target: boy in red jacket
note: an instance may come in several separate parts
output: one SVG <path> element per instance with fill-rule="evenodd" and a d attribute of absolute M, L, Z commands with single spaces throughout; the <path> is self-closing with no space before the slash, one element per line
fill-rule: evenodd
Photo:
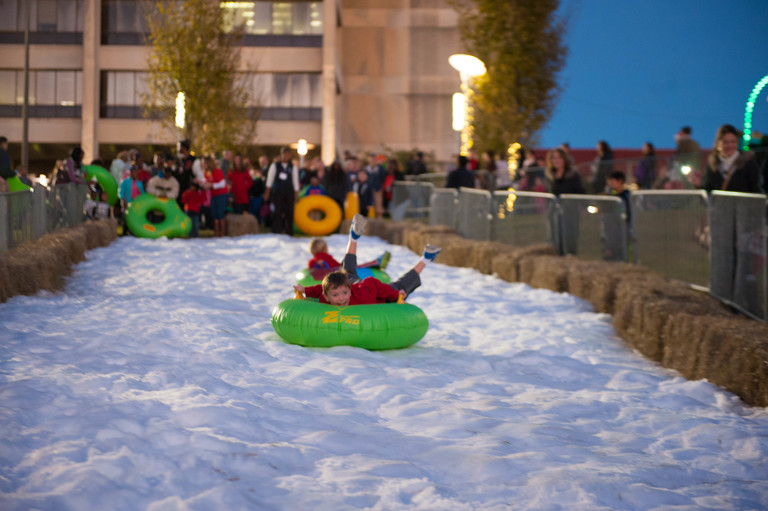
<path fill-rule="evenodd" d="M 190 188 L 189 188 L 182 194 L 181 198 L 185 211 L 192 221 L 192 228 L 190 234 L 190 238 L 195 238 L 199 236 L 199 228 L 201 215 L 200 211 L 205 199 L 205 195 L 196 182 L 193 182 Z"/>
<path fill-rule="evenodd" d="M 356 251 L 357 241 L 362 234 L 366 220 L 364 216 L 357 214 L 353 219 L 350 231 L 350 242 L 342 265 L 344 269 L 327 274 L 323 279 L 322 284 L 305 287 L 298 284 L 293 286 L 295 290 L 305 293 L 307 297 L 318 298 L 320 302 L 338 306 L 358 305 L 391 302 L 403 299 L 421 285 L 419 273 L 425 268 L 427 263 L 432 262 L 440 251 L 440 247 L 428 244 L 425 248 L 421 259 L 415 266 L 396 281 L 390 284 L 385 284 L 373 277 L 369 277 L 359 281 L 356 270 Z"/>

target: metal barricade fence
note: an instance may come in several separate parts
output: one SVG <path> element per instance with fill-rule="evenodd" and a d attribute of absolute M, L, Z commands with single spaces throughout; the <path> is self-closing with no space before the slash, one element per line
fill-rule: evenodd
<path fill-rule="evenodd" d="M 711 240 L 711 279 L 710 290 L 713 295 L 764 321 L 768 321 L 768 298 L 767 294 L 768 280 L 768 202 L 765 195 L 713 191 L 710 198 L 709 221 Z"/>
<path fill-rule="evenodd" d="M 559 219 L 558 231 L 559 235 L 559 253 L 576 255 L 581 259 L 613 261 L 627 261 L 628 251 L 628 229 L 623 201 L 619 197 L 564 194 L 558 200 L 559 213 L 555 216 Z"/>
<path fill-rule="evenodd" d="M 419 218 L 428 221 L 430 213 L 430 201 L 434 186 L 432 183 L 427 182 L 395 181 L 392 187 L 392 199 L 389 205 L 390 217 L 395 221 L 401 221 L 407 218 Z"/>
<path fill-rule="evenodd" d="M 24 191 L 0 193 L 0 251 L 14 248 L 27 241 L 34 241 L 48 232 L 64 227 L 71 227 L 83 222 L 84 218 L 83 211 L 88 189 L 87 185 L 70 183 L 47 188 L 38 184 L 30 191 Z"/>
<path fill-rule="evenodd" d="M 521 191 L 496 191 L 492 197 L 491 240 L 518 246 L 524 246 L 542 243 L 550 243 L 555 247 L 555 232 L 553 228 L 553 221 L 556 210 L 556 198 L 553 194 Z"/>
<path fill-rule="evenodd" d="M 430 202 L 430 225 L 444 225 L 456 230 L 457 226 L 459 195 L 458 191 L 452 188 L 438 188 L 433 190 Z"/>
<path fill-rule="evenodd" d="M 469 188 L 459 188 L 459 205 L 458 210 L 457 233 L 465 238 L 478 241 L 486 241 L 490 240 L 491 232 L 491 195 L 489 191 Z"/>
<path fill-rule="evenodd" d="M 632 193 L 630 197 L 633 231 L 633 261 L 667 277 L 683 281 L 702 288 L 708 288 L 710 282 L 708 201 L 706 193 L 702 190 L 645 190 Z"/>

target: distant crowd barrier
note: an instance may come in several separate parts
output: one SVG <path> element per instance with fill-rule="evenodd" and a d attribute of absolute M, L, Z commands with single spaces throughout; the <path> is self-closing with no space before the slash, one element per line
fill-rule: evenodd
<path fill-rule="evenodd" d="M 89 185 L 71 183 L 47 188 L 37 183 L 30 191 L 6 192 L 0 193 L 0 252 L 17 247 L 27 241 L 35 241 L 47 233 L 66 227 L 74 227 L 85 220 L 84 207 Z"/>
<path fill-rule="evenodd" d="M 547 193 L 507 191 L 492 192 L 476 189 L 444 189 L 424 181 L 395 182 L 390 210 L 393 221 L 416 220 L 434 226 L 446 226 L 468 240 L 498 242 L 519 246 L 547 243 L 560 255 L 574 255 L 581 259 L 633 263 L 707 291 L 724 302 L 757 319 L 768 323 L 768 203 L 767 196 L 714 191 L 709 197 L 703 190 L 646 190 L 633 192 L 630 201 L 631 224 L 627 222 L 627 212 L 621 198 L 601 195 L 564 195 L 559 198 Z"/>

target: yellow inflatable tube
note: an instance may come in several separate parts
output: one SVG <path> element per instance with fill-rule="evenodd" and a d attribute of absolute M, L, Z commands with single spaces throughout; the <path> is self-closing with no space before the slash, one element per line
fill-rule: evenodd
<path fill-rule="evenodd" d="M 334 200 L 327 196 L 321 195 L 309 195 L 299 200 L 296 204 L 294 210 L 294 222 L 300 231 L 306 234 L 314 236 L 322 236 L 330 234 L 337 230 L 342 219 L 342 212 L 340 207 Z M 316 220 L 311 217 L 312 212 L 321 212 L 322 218 Z"/>

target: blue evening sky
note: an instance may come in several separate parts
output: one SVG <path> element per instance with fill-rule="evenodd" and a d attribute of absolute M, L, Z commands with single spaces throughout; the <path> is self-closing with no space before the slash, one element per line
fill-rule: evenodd
<path fill-rule="evenodd" d="M 562 0 L 561 12 L 570 13 L 570 26 L 565 38 L 569 53 L 560 81 L 564 88 L 550 122 L 540 132 L 540 147 L 547 148 L 568 141 L 573 148 L 593 148 L 598 140 L 605 139 L 613 148 L 640 148 L 645 141 L 650 141 L 658 148 L 674 148 L 674 134 L 684 125 L 693 127 L 693 137 L 705 148 L 711 148 L 717 126 L 727 123 L 743 128 L 746 101 L 755 84 L 768 73 L 768 0 Z M 768 134 L 768 85 L 761 92 L 756 103 L 752 129 Z"/>

